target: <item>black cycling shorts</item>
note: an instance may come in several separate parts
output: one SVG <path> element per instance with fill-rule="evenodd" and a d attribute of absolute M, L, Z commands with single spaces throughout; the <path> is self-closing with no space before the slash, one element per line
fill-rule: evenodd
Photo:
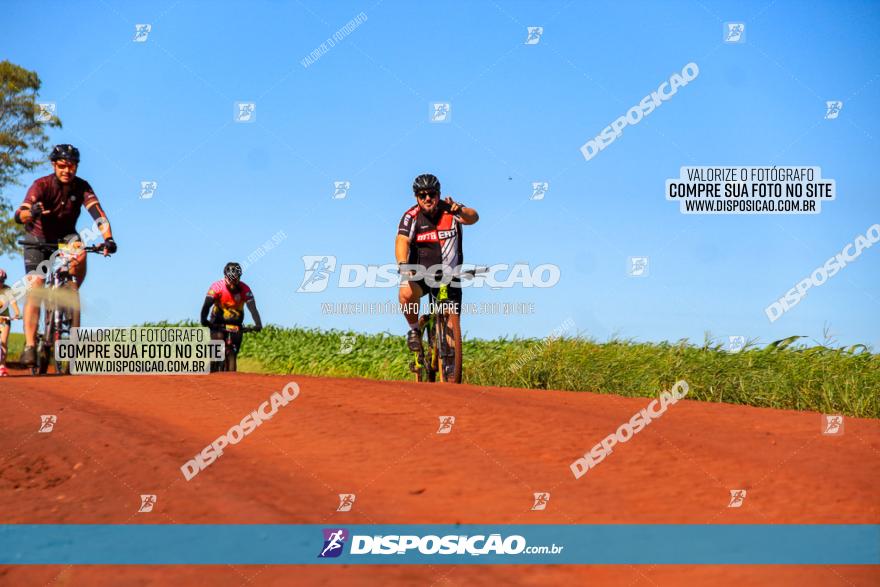
<path fill-rule="evenodd" d="M 48 262 L 55 251 L 50 249 L 33 247 L 29 246 L 26 243 L 23 247 L 23 255 L 25 267 L 25 272 L 29 273 L 36 270 L 40 263 L 44 261 Z M 48 242 L 28 234 L 22 239 L 28 243 L 38 244 Z M 80 240 L 78 235 L 71 235 L 63 240 L 66 242 L 73 240 Z"/>
<path fill-rule="evenodd" d="M 460 280 L 454 278 L 447 286 L 447 302 L 451 304 L 453 313 L 457 314 L 461 314 L 462 292 L 460 285 Z M 440 288 L 438 282 L 438 287 L 431 287 L 427 285 L 424 279 L 410 281 L 411 284 L 417 285 L 420 289 L 423 295 L 430 293 L 432 301 L 437 301 L 436 299 L 439 294 Z"/>

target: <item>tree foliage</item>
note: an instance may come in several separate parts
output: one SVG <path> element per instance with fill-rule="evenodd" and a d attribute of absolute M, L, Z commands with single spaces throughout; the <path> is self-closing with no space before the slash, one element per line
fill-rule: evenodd
<path fill-rule="evenodd" d="M 17 249 L 15 242 L 21 234 L 21 227 L 15 224 L 13 214 L 15 207 L 13 186 L 21 186 L 20 175 L 34 170 L 46 161 L 48 142 L 47 128 L 61 126 L 60 119 L 53 114 L 47 121 L 40 121 L 40 109 L 37 101 L 41 82 L 37 74 L 5 60 L 0 62 L 0 253 L 7 253 Z"/>

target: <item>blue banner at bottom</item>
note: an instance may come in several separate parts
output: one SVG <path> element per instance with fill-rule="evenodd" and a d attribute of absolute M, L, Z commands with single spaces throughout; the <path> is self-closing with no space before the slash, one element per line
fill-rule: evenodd
<path fill-rule="evenodd" d="M 34 525 L 0 525 L 0 564 L 88 564 L 92 565 L 251 564 L 614 564 L 802 564 L 811 565 L 880 564 L 880 525 L 400 525 L 66 525 L 38 524 Z"/>

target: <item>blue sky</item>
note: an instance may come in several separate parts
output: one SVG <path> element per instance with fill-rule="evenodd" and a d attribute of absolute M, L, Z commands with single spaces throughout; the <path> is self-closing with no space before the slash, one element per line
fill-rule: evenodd
<path fill-rule="evenodd" d="M 479 210 L 481 221 L 465 231 L 465 260 L 475 263 L 556 263 L 562 278 L 554 289 L 465 290 L 465 302 L 535 303 L 534 315 L 465 317 L 468 336 L 546 336 L 569 318 L 583 336 L 665 340 L 742 335 L 765 342 L 799 333 L 819 340 L 827 323 L 840 342 L 878 345 L 880 248 L 872 248 L 771 325 L 763 309 L 879 220 L 876 176 L 880 133 L 878 35 L 880 7 L 875 3 L 711 2 L 445 2 L 440 5 L 387 0 L 376 2 L 6 2 L 0 29 L 0 56 L 38 72 L 44 82 L 40 100 L 55 103 L 65 128 L 51 132 L 53 141 L 75 143 L 84 154 L 79 174 L 91 182 L 110 217 L 121 251 L 112 259 L 93 258 L 83 293 L 86 325 L 116 325 L 196 317 L 205 292 L 229 259 L 243 260 L 281 229 L 288 237 L 245 272 L 266 323 L 401 332 L 405 325 L 399 316 L 325 316 L 320 302 L 382 302 L 396 297 L 395 289 L 330 289 L 320 294 L 295 293 L 303 277 L 302 255 L 335 255 L 340 263 L 393 263 L 393 243 L 400 215 L 412 204 L 412 177 L 427 170 L 441 178 L 445 193 Z M 685 165 L 774 165 L 818 166 L 837 182 L 838 196 L 814 216 L 686 216 L 664 198 L 664 182 Z M 588 163 L 578 148 L 692 60 L 699 65 L 700 76 Z M 299 61 L 362 11 L 368 19 L 307 69 Z M 724 21 L 745 22 L 745 44 L 722 44 Z M 257 117 L 252 125 L 232 122 L 235 101 L 255 102 Z M 429 102 L 451 102 L 452 123 L 429 124 Z M 629 256 L 649 256 L 649 276 L 634 279 L 625 272 Z M 839 119 L 824 120 L 826 99 L 845 102 Z M 544 200 L 530 201 L 532 181 L 550 181 Z M 153 199 L 138 199 L 141 180 L 159 181 Z M 153 25 L 146 43 L 132 42 L 136 22 Z M 24 273 L 20 258 L 2 259 L 13 281 Z M 545 27 L 538 45 L 525 45 L 527 25 Z M 336 180 L 352 182 L 347 199 L 331 199 Z M 27 186 L 5 194 L 18 204 Z"/>

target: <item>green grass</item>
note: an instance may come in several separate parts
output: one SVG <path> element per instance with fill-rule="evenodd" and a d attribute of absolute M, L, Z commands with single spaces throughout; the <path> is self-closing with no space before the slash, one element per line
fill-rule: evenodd
<path fill-rule="evenodd" d="M 739 353 L 730 353 L 709 339 L 702 346 L 683 341 L 676 343 L 640 343 L 622 339 L 601 343 L 584 338 L 468 340 L 464 342 L 465 383 L 538 389 L 555 389 L 618 394 L 625 396 L 655 397 L 660 390 L 668 390 L 678 379 L 685 379 L 690 386 L 689 399 L 880 418 L 880 355 L 872 354 L 863 344 L 848 348 L 797 345 L 797 336 L 760 348 L 751 345 Z M 268 327 L 260 333 L 246 335 L 241 353 L 242 367 L 264 372 L 400 380 L 412 380 L 408 367 L 410 358 L 402 336 L 383 334 L 369 335 L 331 330 Z M 343 335 L 356 335 L 353 351 L 347 354 L 339 353 Z"/>
<path fill-rule="evenodd" d="M 688 399 L 880 418 L 880 357 L 861 344 L 846 348 L 798 345 L 796 336 L 759 348 L 749 345 L 740 353 L 728 353 L 710 339 L 698 346 L 684 340 L 677 343 L 640 343 L 627 340 L 614 340 L 600 343 L 586 338 L 466 340 L 464 344 L 464 381 L 469 384 L 608 393 L 634 397 L 656 397 L 660 390 L 668 390 L 680 378 L 689 382 Z M 361 377 L 385 380 L 413 380 L 408 368 L 410 356 L 402 336 L 301 328 L 266 327 L 261 333 L 246 334 L 239 359 L 239 371 L 343 377 Z M 10 335 L 9 359 L 16 361 L 24 342 L 21 334 Z M 343 334 L 356 337 L 351 353 L 340 353 Z M 151 326 L 178 325 L 162 322 Z"/>
<path fill-rule="evenodd" d="M 16 362 L 24 346 L 24 335 L 21 333 L 10 333 L 7 349 L 7 356 L 10 362 Z"/>

